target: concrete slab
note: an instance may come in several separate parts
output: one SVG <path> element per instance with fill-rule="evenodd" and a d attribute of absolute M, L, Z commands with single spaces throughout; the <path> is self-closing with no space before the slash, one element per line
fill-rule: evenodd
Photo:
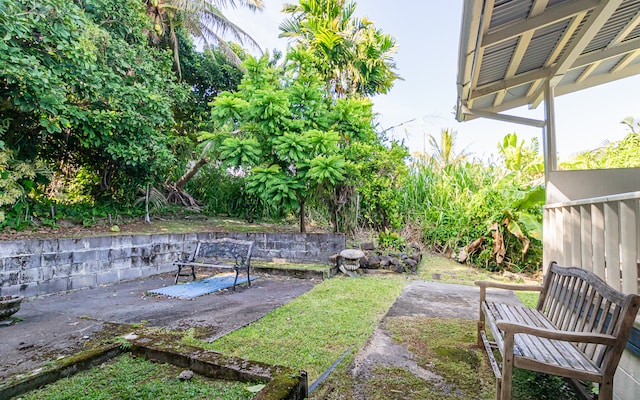
<path fill-rule="evenodd" d="M 320 280 L 304 280 L 279 277 L 262 277 L 254 282 L 250 288 L 239 286 L 234 293 L 230 290 L 186 300 L 146 295 L 147 290 L 173 285 L 174 274 L 170 273 L 142 279 L 41 297 L 24 301 L 19 312 L 13 315 L 20 320 L 11 326 L 0 327 L 0 380 L 7 376 L 35 369 L 48 361 L 77 352 L 92 335 L 101 330 L 104 322 L 129 323 L 138 323 L 145 321 L 148 326 L 165 327 L 171 329 L 186 329 L 192 327 L 201 327 L 209 336 L 204 340 L 212 340 L 252 322 L 311 289 Z"/>

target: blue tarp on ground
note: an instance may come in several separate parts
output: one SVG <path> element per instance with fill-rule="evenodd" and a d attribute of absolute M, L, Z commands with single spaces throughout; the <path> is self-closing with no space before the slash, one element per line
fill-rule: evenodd
<path fill-rule="evenodd" d="M 185 299 L 189 299 L 218 291 L 224 289 L 232 287 L 234 280 L 234 274 L 228 275 L 221 275 L 199 280 L 192 281 L 162 288 L 147 291 L 149 293 Z M 247 282 L 247 276 L 238 276 L 237 286 Z M 256 277 L 252 276 L 250 281 L 254 281 Z"/>

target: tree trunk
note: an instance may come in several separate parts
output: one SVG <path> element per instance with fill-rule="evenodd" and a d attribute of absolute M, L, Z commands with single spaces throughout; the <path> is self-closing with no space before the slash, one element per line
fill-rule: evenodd
<path fill-rule="evenodd" d="M 306 233 L 305 214 L 305 204 L 304 200 L 299 200 L 300 206 L 300 212 L 299 210 L 300 218 L 300 233 Z"/>
<path fill-rule="evenodd" d="M 175 188 L 182 190 L 189 180 L 191 180 L 199 170 L 211 160 L 207 157 L 203 157 L 195 163 L 193 167 L 186 172 L 175 184 Z"/>

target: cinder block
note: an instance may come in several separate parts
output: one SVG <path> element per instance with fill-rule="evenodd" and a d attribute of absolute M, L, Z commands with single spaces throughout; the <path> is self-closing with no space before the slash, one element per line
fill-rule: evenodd
<path fill-rule="evenodd" d="M 70 278 L 70 289 L 76 289 L 87 288 L 96 286 L 96 274 L 87 274 L 83 275 L 73 276 Z"/>
<path fill-rule="evenodd" d="M 27 240 L 5 241 L 2 242 L 2 246 L 0 246 L 0 257 L 7 256 L 20 256 L 27 255 L 38 254 L 42 253 L 42 240 L 36 240 Z"/>
<path fill-rule="evenodd" d="M 132 236 L 132 246 L 142 246 L 149 245 L 151 242 L 151 236 L 149 235 L 136 235 Z"/>
<path fill-rule="evenodd" d="M 55 271 L 54 267 L 40 267 L 38 270 L 38 282 L 48 281 L 54 278 Z"/>
<path fill-rule="evenodd" d="M 54 253 L 58 253 L 59 251 L 59 243 L 58 239 L 52 239 L 48 240 L 43 240 L 42 243 L 42 252 L 43 254 Z"/>
<path fill-rule="evenodd" d="M 116 236 L 112 236 L 111 239 L 111 248 L 114 248 L 131 247 L 133 242 L 133 236 L 129 235 L 118 235 Z"/>
<path fill-rule="evenodd" d="M 29 283 L 25 283 L 18 286 L 19 289 L 18 294 L 23 296 L 26 298 L 34 297 L 38 295 L 38 284 L 35 282 L 31 282 Z"/>
<path fill-rule="evenodd" d="M 132 252 L 131 247 L 122 247 L 124 248 L 114 249 L 110 249 L 108 255 L 107 254 L 108 259 L 112 260 L 119 259 L 130 259 Z"/>
<path fill-rule="evenodd" d="M 142 276 L 142 269 L 140 268 L 132 268 L 128 269 L 125 269 L 116 271 L 118 272 L 119 280 L 123 281 L 127 280 L 131 280 L 139 278 Z"/>
<path fill-rule="evenodd" d="M 135 256 L 131 258 L 131 267 L 134 268 L 140 268 L 140 267 L 149 265 L 151 262 L 151 258 L 150 256 L 146 257 L 137 257 Z"/>
<path fill-rule="evenodd" d="M 152 235 L 151 240 L 152 243 L 155 244 L 168 244 L 169 242 L 169 235 L 165 234 L 161 234 L 163 235 Z"/>
<path fill-rule="evenodd" d="M 148 267 L 144 267 L 140 268 L 140 270 L 141 276 L 146 277 L 158 274 L 158 267 L 156 266 L 146 266 Z"/>
<path fill-rule="evenodd" d="M 57 257 L 57 255 L 53 253 L 44 253 L 41 255 L 41 259 L 40 263 L 41 267 L 45 268 L 48 267 L 52 267 L 58 264 Z"/>
<path fill-rule="evenodd" d="M 0 287 L 6 287 L 16 285 L 20 284 L 19 283 L 19 276 L 20 272 L 18 271 L 7 271 L 0 273 Z"/>
<path fill-rule="evenodd" d="M 49 294 L 56 293 L 64 292 L 70 289 L 70 284 L 68 278 L 57 278 L 59 279 L 54 279 L 44 282 L 38 282 L 38 295 L 40 296 Z"/>
<path fill-rule="evenodd" d="M 619 365 L 618 369 L 622 369 L 632 377 L 635 381 L 640 381 L 640 357 L 636 355 L 627 349 L 623 353 Z"/>
<path fill-rule="evenodd" d="M 130 258 L 125 258 L 123 259 L 117 259 L 113 260 L 109 263 L 110 269 L 114 270 L 125 269 L 131 268 L 132 264 L 132 259 Z"/>
<path fill-rule="evenodd" d="M 167 265 L 162 265 L 158 266 L 157 271 L 157 273 L 174 272 L 174 274 L 177 270 L 177 269 L 174 265 L 170 264 L 165 264 Z"/>
<path fill-rule="evenodd" d="M 9 271 L 16 270 L 20 270 L 32 268 L 39 268 L 41 264 L 41 256 L 38 254 L 31 254 L 27 255 L 23 255 L 11 257 L 4 258 L 4 270 Z"/>
<path fill-rule="evenodd" d="M 73 263 L 75 264 L 71 264 L 70 275 L 71 276 L 77 276 L 84 275 L 89 272 L 90 272 L 92 267 L 94 267 L 90 264 L 84 263 Z"/>
<path fill-rule="evenodd" d="M 4 287 L 0 286 L 0 296 L 11 296 L 20 295 L 19 290 L 19 286 L 17 285 L 11 285 L 13 286 L 8 286 Z"/>
<path fill-rule="evenodd" d="M 18 276 L 18 283 L 21 284 L 28 284 L 33 282 L 33 283 L 37 282 L 39 276 L 39 272 L 40 268 L 30 268 L 19 271 Z"/>
<path fill-rule="evenodd" d="M 56 254 L 56 261 L 54 261 L 58 264 L 72 264 L 73 262 L 73 252 L 61 252 Z"/>
<path fill-rule="evenodd" d="M 96 283 L 99 285 L 116 282 L 119 281 L 119 271 L 115 270 L 108 270 L 110 271 L 101 272 L 96 274 Z"/>
<path fill-rule="evenodd" d="M 89 248 L 94 249 L 108 249 L 112 247 L 112 237 L 108 236 L 96 236 L 89 238 L 88 243 L 89 244 Z"/>
<path fill-rule="evenodd" d="M 85 250 L 83 251 L 74 251 L 72 254 L 72 263 L 79 263 L 92 262 L 97 260 L 97 251 L 95 250 Z"/>
<path fill-rule="evenodd" d="M 85 250 L 89 248 L 89 244 L 88 240 L 81 238 L 60 238 L 59 241 L 59 247 L 60 251 L 64 251 L 73 252 L 81 250 Z"/>
<path fill-rule="evenodd" d="M 62 265 L 57 265 L 53 267 L 54 271 L 54 277 L 58 279 L 67 278 L 72 275 L 72 270 L 73 272 L 74 268 L 72 264 L 60 264 Z"/>

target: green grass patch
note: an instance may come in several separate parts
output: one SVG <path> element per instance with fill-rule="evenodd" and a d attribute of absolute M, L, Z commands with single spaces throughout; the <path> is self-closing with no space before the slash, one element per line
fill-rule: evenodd
<path fill-rule="evenodd" d="M 125 354 L 115 359 L 87 371 L 81 372 L 71 377 L 62 379 L 41 389 L 30 392 L 20 397 L 25 400 L 36 400 L 40 399 L 55 400 L 84 398 L 85 399 L 134 399 L 138 400 L 175 399 L 204 399 L 237 400 L 251 399 L 255 394 L 246 389 L 248 385 L 243 383 L 212 379 L 196 375 L 190 381 L 181 381 L 177 377 L 183 369 L 169 364 L 159 364 Z"/>
<path fill-rule="evenodd" d="M 191 338 L 184 339 L 189 344 L 217 351 L 224 354 L 272 364 L 284 365 L 296 369 L 305 369 L 308 373 L 310 383 L 317 378 L 350 346 L 355 353 L 362 347 L 383 316 L 399 295 L 408 281 L 402 276 L 384 277 L 365 277 L 347 278 L 339 277 L 321 282 L 310 291 L 265 316 L 261 319 L 212 343 L 208 343 Z"/>

